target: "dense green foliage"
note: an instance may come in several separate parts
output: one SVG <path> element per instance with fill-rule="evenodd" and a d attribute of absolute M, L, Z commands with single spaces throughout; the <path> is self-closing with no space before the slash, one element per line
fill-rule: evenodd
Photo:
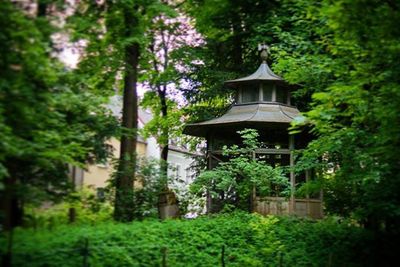
<path fill-rule="evenodd" d="M 315 106 L 308 116 L 320 138 L 310 146 L 308 153 L 314 149 L 322 156 L 322 151 L 328 151 L 330 155 L 329 160 L 335 166 L 341 166 L 336 171 L 333 181 L 328 180 L 328 188 L 339 188 L 333 195 L 336 200 L 331 202 L 329 207 L 339 206 L 344 209 L 338 211 L 346 214 L 350 210 L 359 218 L 376 228 L 383 226 L 388 230 L 397 232 L 400 221 L 400 200 L 398 196 L 400 189 L 399 168 L 397 151 L 400 147 L 400 122 L 399 118 L 400 106 L 400 48 L 398 44 L 399 28 L 393 24 L 400 19 L 399 5 L 390 5 L 390 3 L 358 2 L 345 1 L 326 8 L 328 16 L 328 27 L 334 31 L 333 40 L 334 47 L 330 51 L 330 57 L 344 58 L 345 62 L 334 62 L 337 69 L 334 73 L 337 78 L 325 91 L 314 95 Z M 350 9 L 349 13 L 337 18 L 334 14 Z M 378 20 L 374 17 L 377 12 L 382 17 Z M 308 158 L 315 158 L 316 154 L 312 153 Z"/>
<path fill-rule="evenodd" d="M 222 80 L 221 70 L 226 77 L 235 73 L 235 77 L 250 73 L 256 68 L 255 51 L 256 43 L 265 42 L 271 45 L 271 55 L 274 62 L 273 69 L 290 83 L 301 86 L 294 94 L 294 102 L 305 114 L 307 124 L 316 138 L 302 154 L 298 161 L 300 169 L 314 168 L 320 179 L 308 188 L 323 189 L 327 212 L 354 217 L 368 226 L 398 232 L 400 204 L 398 194 L 400 186 L 398 157 L 397 152 L 400 146 L 399 93 L 400 48 L 398 44 L 399 28 L 395 25 L 400 15 L 398 2 L 392 1 L 345 0 L 341 1 L 298 1 L 288 0 L 272 2 L 239 0 L 205 1 L 188 1 L 187 10 L 196 20 L 196 27 L 204 36 L 206 42 L 202 47 L 202 58 L 204 65 L 188 74 L 194 81 L 187 97 L 191 104 L 189 111 L 193 120 L 206 119 L 216 106 L 214 101 L 207 101 L 219 94 L 219 99 L 228 99 L 229 93 L 221 87 Z"/>
<path fill-rule="evenodd" d="M 112 219 L 113 207 L 108 195 L 104 193 L 104 197 L 99 197 L 95 194 L 93 189 L 85 187 L 70 194 L 69 194 L 65 201 L 60 203 L 45 207 L 41 206 L 30 205 L 25 208 L 24 227 L 37 229 L 38 228 L 44 228 L 51 229 L 62 225 L 66 225 L 71 223 L 78 224 L 93 224 L 103 222 L 110 222 Z M 70 213 L 71 209 L 74 209 L 74 216 L 72 219 Z"/>
<path fill-rule="evenodd" d="M 221 215 L 214 217 L 207 217 L 186 221 L 149 221 L 126 224 L 114 224 L 108 223 L 95 226 L 61 226 L 50 230 L 19 230 L 15 232 L 14 255 L 14 266 L 80 266 L 86 257 L 91 266 L 161 266 L 164 248 L 166 248 L 166 261 L 169 266 L 221 266 L 222 245 L 225 246 L 224 259 L 226 266 L 281 266 L 303 266 L 368 266 L 367 258 L 363 258 L 370 251 L 363 249 L 369 240 L 366 232 L 345 222 L 339 223 L 333 219 L 317 222 L 292 218 L 262 217 L 258 215 L 240 213 L 231 215 Z M 85 240 L 88 240 L 88 245 L 85 249 Z"/>
<path fill-rule="evenodd" d="M 70 74 L 51 54 L 53 48 L 49 35 L 57 30 L 49 23 L 50 17 L 28 15 L 7 0 L 0 5 L 1 22 L 0 47 L 0 136 L 0 193 L 3 211 L 9 220 L 13 216 L 13 224 L 21 223 L 23 203 L 39 203 L 45 199 L 56 200 L 73 188 L 67 177 L 67 164 L 82 166 L 87 162 L 105 158 L 108 154 L 107 146 L 103 143 L 115 132 L 116 121 L 103 106 L 102 98 L 77 88 Z M 14 214 L 8 213 L 11 209 Z"/>
<path fill-rule="evenodd" d="M 170 114 L 171 100 L 167 98 L 167 84 L 171 82 L 171 73 L 176 65 L 170 58 L 169 50 L 172 50 L 175 40 L 168 37 L 160 39 L 158 35 L 163 34 L 169 35 L 176 28 L 172 22 L 169 28 L 165 26 L 167 21 L 176 16 L 176 12 L 165 2 L 154 0 L 146 1 L 106 1 L 102 2 L 84 1 L 78 3 L 75 15 L 70 17 L 70 21 L 75 39 L 83 38 L 88 43 L 82 61 L 79 66 L 79 73 L 90 82 L 84 85 L 89 90 L 93 90 L 106 95 L 123 93 L 121 148 L 118 167 L 114 176 L 115 182 L 115 219 L 129 221 L 133 219 L 132 214 L 136 213 L 132 207 L 136 206 L 133 187 L 135 178 L 136 156 L 134 152 L 136 145 L 138 110 L 137 84 L 139 80 L 153 90 L 148 94 L 143 104 L 145 108 L 151 108 L 154 114 L 154 118 L 144 131 L 155 136 L 163 152 L 161 156 L 166 163 L 168 151 L 169 132 L 173 132 L 173 126 L 180 122 L 179 114 Z M 163 164 L 165 174 L 167 171 L 167 164 Z M 160 61 L 163 54 L 165 59 Z"/>

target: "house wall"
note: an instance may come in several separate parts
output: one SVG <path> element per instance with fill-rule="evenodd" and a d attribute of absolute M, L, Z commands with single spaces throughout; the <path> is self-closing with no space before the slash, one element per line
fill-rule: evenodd
<path fill-rule="evenodd" d="M 190 170 L 190 166 L 193 161 L 193 157 L 190 153 L 173 150 L 171 149 L 168 154 L 168 162 L 173 169 L 168 171 L 168 175 L 176 177 L 183 181 L 180 186 L 190 184 L 193 180 L 194 171 Z M 114 171 L 112 164 L 112 160 L 110 160 L 104 164 L 99 164 L 89 165 L 83 173 L 83 185 L 95 188 L 101 188 L 106 186 Z M 155 138 L 149 138 L 144 142 L 137 142 L 137 152 L 139 157 L 151 157 L 156 159 L 160 159 L 160 150 Z M 118 158 L 120 154 L 120 144 L 119 139 L 113 138 L 107 142 L 113 147 L 113 158 Z M 135 186 L 139 186 L 137 183 Z"/>
<path fill-rule="evenodd" d="M 112 160 L 108 160 L 108 162 L 104 164 L 98 164 L 88 165 L 85 170 L 80 169 L 71 165 L 70 172 L 71 179 L 75 184 L 78 189 L 83 185 L 95 188 L 102 188 L 106 186 L 114 171 L 112 164 Z M 170 150 L 169 153 L 168 162 L 173 166 L 178 166 L 178 176 L 187 183 L 191 183 L 190 175 L 187 170 L 193 160 L 187 157 L 188 153 L 183 150 L 181 151 L 176 151 Z M 137 153 L 139 157 L 153 158 L 159 160 L 160 158 L 160 148 L 155 138 L 154 137 L 150 137 L 145 140 L 139 136 L 137 146 Z M 116 95 L 111 98 L 108 107 L 115 117 L 121 119 L 122 107 L 122 96 Z M 138 108 L 138 128 L 143 129 L 145 124 L 151 121 L 153 117 L 150 111 Z M 108 142 L 113 148 L 113 159 L 119 158 L 120 152 L 120 144 L 119 140 L 115 138 L 111 138 Z M 135 183 L 135 187 L 141 187 L 140 181 L 139 183 Z M 174 173 L 170 172 L 169 175 L 176 174 L 176 170 Z"/>
<path fill-rule="evenodd" d="M 190 168 L 190 167 L 193 162 L 193 155 L 186 153 L 173 150 L 169 150 L 168 157 L 168 162 L 172 168 L 168 169 L 168 175 L 176 177 L 184 181 L 185 184 L 189 184 L 193 181 L 193 177 L 194 173 Z"/>
<path fill-rule="evenodd" d="M 160 154 L 161 152 L 158 144 L 157 143 L 156 139 L 154 137 L 150 137 L 146 139 L 147 143 L 146 151 L 145 155 L 149 158 L 159 159 L 160 158 Z"/>
<path fill-rule="evenodd" d="M 84 172 L 83 177 L 83 183 L 85 186 L 89 186 L 94 188 L 103 187 L 107 186 L 107 181 L 110 179 L 114 169 L 112 165 L 112 160 L 108 160 L 108 162 L 104 164 L 99 164 L 89 165 Z M 120 154 L 120 142 L 115 138 L 111 138 L 108 142 L 113 148 L 113 158 L 118 158 Z M 146 156 L 147 150 L 147 144 L 143 142 L 137 142 L 137 152 L 139 156 Z"/>

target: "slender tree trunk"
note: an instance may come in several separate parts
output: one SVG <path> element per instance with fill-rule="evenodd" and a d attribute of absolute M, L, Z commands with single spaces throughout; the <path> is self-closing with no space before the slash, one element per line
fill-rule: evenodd
<path fill-rule="evenodd" d="M 232 17 L 233 40 L 234 45 L 233 48 L 233 53 L 234 69 L 239 72 L 243 71 L 243 47 L 242 49 L 243 41 L 243 36 L 242 19 L 238 13 L 234 13 Z"/>
<path fill-rule="evenodd" d="M 139 44 L 135 43 L 128 46 L 125 51 L 126 59 L 126 68 L 124 80 L 124 84 L 122 126 L 130 133 L 122 135 L 120 150 L 120 159 L 116 181 L 116 193 L 114 218 L 119 221 L 132 221 L 134 212 L 134 187 L 136 163 L 137 124 L 137 119 L 138 115 L 137 108 L 137 72 L 139 56 Z"/>

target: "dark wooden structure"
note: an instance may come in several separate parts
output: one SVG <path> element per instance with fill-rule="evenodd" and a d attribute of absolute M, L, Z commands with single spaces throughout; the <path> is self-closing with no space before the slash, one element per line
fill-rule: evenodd
<path fill-rule="evenodd" d="M 241 140 L 237 132 L 246 128 L 258 129 L 262 146 L 255 151 L 254 156 L 273 166 L 288 166 L 293 167 L 295 163 L 293 153 L 295 148 L 304 148 L 309 140 L 307 134 L 290 135 L 288 131 L 291 122 L 297 117 L 301 116 L 299 111 L 291 102 L 291 93 L 292 89 L 283 79 L 272 72 L 267 63 L 268 47 L 263 45 L 261 54 L 262 62 L 256 72 L 246 77 L 233 80 L 226 81 L 225 85 L 235 90 L 235 101 L 227 112 L 221 117 L 202 122 L 185 125 L 184 133 L 192 136 L 205 137 L 207 141 L 207 148 L 208 168 L 212 169 L 221 161 L 223 161 L 222 150 L 223 145 L 240 144 Z M 254 196 L 254 211 L 263 214 L 296 214 L 300 216 L 309 216 L 315 218 L 323 217 L 322 208 L 322 193 L 317 196 L 298 199 L 294 194 L 297 185 L 310 179 L 310 171 L 296 177 L 294 172 L 290 171 L 289 178 L 293 193 L 289 199 L 274 197 L 262 198 Z"/>

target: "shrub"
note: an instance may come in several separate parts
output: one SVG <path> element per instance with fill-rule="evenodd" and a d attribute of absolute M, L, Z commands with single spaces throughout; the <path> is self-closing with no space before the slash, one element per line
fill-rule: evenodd
<path fill-rule="evenodd" d="M 160 266 L 164 253 L 168 266 L 220 266 L 222 249 L 224 246 L 225 253 L 224 260 L 227 266 L 279 266 L 281 260 L 283 266 L 344 266 L 362 266 L 363 250 L 368 241 L 366 233 L 355 226 L 330 219 L 316 222 L 310 220 L 288 217 L 262 216 L 237 212 L 232 214 L 223 214 L 191 220 L 169 220 L 161 222 L 154 220 L 126 224 L 102 223 L 96 226 L 90 225 L 63 225 L 50 230 L 19 229 L 15 232 L 13 250 L 13 266 L 81 266 L 85 258 L 91 266 Z M 86 239 L 89 244 L 85 246 Z"/>
<path fill-rule="evenodd" d="M 69 213 L 70 209 L 74 209 L 75 215 L 74 223 L 79 224 L 91 224 L 108 221 L 112 219 L 113 206 L 109 202 L 98 199 L 93 189 L 85 187 L 69 195 L 67 201 L 56 204 L 44 204 L 40 207 L 32 206 L 25 208 L 25 226 L 36 228 L 52 228 L 64 224 L 70 223 Z"/>
<path fill-rule="evenodd" d="M 191 192 L 195 195 L 205 196 L 209 192 L 213 198 L 213 202 L 218 203 L 222 210 L 233 209 L 252 210 L 249 199 L 251 198 L 253 188 L 256 188 L 258 196 L 283 196 L 288 197 L 290 194 L 290 184 L 288 178 L 284 176 L 283 168 L 279 167 L 274 168 L 254 156 L 254 151 L 262 145 L 257 139 L 259 135 L 257 131 L 253 129 L 246 129 L 238 132 L 243 140 L 243 146 L 234 145 L 230 147 L 223 146 L 223 155 L 229 157 L 228 162 L 220 162 L 218 166 L 211 170 L 205 171 L 199 175 L 191 186 Z"/>

